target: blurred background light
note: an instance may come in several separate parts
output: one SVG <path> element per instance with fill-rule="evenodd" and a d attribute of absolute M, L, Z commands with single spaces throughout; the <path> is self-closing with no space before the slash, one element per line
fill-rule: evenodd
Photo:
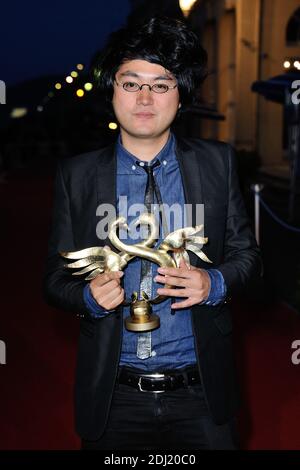
<path fill-rule="evenodd" d="M 84 84 L 84 87 L 86 91 L 88 91 L 92 90 L 93 86 L 93 84 L 89 82 L 88 82 Z"/>
<path fill-rule="evenodd" d="M 184 16 L 188 16 L 189 13 L 192 7 L 196 1 L 197 0 L 179 0 L 179 4 L 182 11 L 184 15 Z"/>
<path fill-rule="evenodd" d="M 17 108 L 13 108 L 10 114 L 10 117 L 13 118 L 20 118 L 26 115 L 28 111 L 27 108 L 23 107 L 19 107 Z"/>
<path fill-rule="evenodd" d="M 83 97 L 84 95 L 84 90 L 80 89 L 79 88 L 76 92 L 76 95 L 79 97 Z"/>
<path fill-rule="evenodd" d="M 298 69 L 299 71 L 300 67 L 300 61 L 298 60 L 297 59 L 294 63 L 294 67 Z"/>

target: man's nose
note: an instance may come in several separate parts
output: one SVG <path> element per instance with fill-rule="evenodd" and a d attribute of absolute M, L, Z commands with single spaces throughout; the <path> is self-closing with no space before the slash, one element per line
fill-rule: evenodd
<path fill-rule="evenodd" d="M 153 102 L 153 95 L 148 85 L 144 85 L 141 90 L 140 89 L 137 93 L 137 103 L 145 105 L 150 104 Z"/>

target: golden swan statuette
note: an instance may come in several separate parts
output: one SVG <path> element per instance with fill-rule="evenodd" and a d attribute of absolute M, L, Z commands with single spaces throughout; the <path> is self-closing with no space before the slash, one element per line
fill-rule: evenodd
<path fill-rule="evenodd" d="M 133 226 L 146 225 L 150 227 L 148 238 L 136 244 L 126 244 L 120 240 L 117 234 L 117 228 L 129 229 L 125 217 L 119 217 L 110 224 L 108 236 L 113 246 L 118 249 L 119 253 L 114 252 L 108 247 L 93 247 L 73 252 L 60 252 L 61 256 L 70 259 L 78 260 L 64 266 L 69 269 L 77 269 L 72 274 L 76 276 L 86 274 L 85 280 L 92 280 L 99 274 L 112 271 L 123 270 L 134 257 L 144 258 L 163 267 L 178 267 L 182 258 L 189 267 L 190 263 L 187 251 L 192 251 L 201 259 L 206 262 L 211 262 L 201 250 L 203 244 L 207 244 L 208 238 L 195 235 L 202 230 L 203 225 L 179 229 L 167 235 L 157 248 L 152 248 L 158 237 L 158 227 L 153 214 L 144 213 L 134 222 Z M 146 293 L 142 292 L 142 299 L 138 300 L 138 293 L 134 292 L 130 300 L 125 299 L 122 305 L 131 305 L 131 316 L 125 319 L 126 328 L 132 331 L 149 331 L 159 326 L 159 318 L 151 313 L 151 304 L 161 303 L 167 296 L 158 295 L 150 300 Z M 170 287 L 166 284 L 166 288 Z"/>

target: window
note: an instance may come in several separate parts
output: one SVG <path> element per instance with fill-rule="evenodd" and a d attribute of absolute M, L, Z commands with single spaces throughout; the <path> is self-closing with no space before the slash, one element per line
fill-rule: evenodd
<path fill-rule="evenodd" d="M 288 22 L 287 28 L 286 31 L 286 40 L 287 46 L 296 46 L 300 45 L 300 8 L 298 8 L 291 17 Z"/>

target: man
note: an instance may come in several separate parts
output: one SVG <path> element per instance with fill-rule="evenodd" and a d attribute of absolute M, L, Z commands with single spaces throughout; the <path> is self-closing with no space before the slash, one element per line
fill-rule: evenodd
<path fill-rule="evenodd" d="M 107 148 L 75 157 L 60 164 L 56 177 L 53 222 L 45 280 L 45 291 L 49 304 L 80 314 L 80 334 L 75 391 L 77 431 L 82 438 L 82 449 L 236 449 L 235 423 L 238 401 L 231 340 L 232 324 L 227 304 L 231 294 L 246 286 L 260 271 L 260 260 L 256 243 L 250 229 L 239 189 L 232 149 L 224 143 L 199 140 L 178 140 L 169 129 L 180 109 L 191 103 L 195 90 L 205 76 L 206 55 L 194 34 L 178 21 L 154 18 L 137 28 L 126 28 L 113 35 L 100 59 L 94 66 L 100 88 L 112 104 L 120 129 L 119 142 Z M 113 246 L 102 235 L 98 225 L 103 204 L 111 204 L 121 213 L 122 197 L 127 196 L 128 206 L 146 202 L 150 187 L 149 178 L 150 164 L 158 202 L 171 206 L 176 202 L 181 209 L 185 204 L 204 205 L 204 228 L 208 243 L 203 248 L 212 265 L 191 254 L 190 265 L 181 260 L 179 267 L 162 269 L 153 264 L 144 271 L 146 261 L 137 258 L 130 262 L 124 271 L 102 273 L 90 282 L 70 275 L 59 252 L 75 251 L 94 246 Z M 153 306 L 161 321 L 160 328 L 142 334 L 126 330 L 123 320 L 128 314 L 128 308 L 121 305 L 144 280 L 150 283 L 150 292 L 168 296 L 165 301 Z M 161 228 L 157 246 L 166 234 Z M 167 234 L 177 228 L 170 221 Z M 194 210 L 192 225 L 197 223 Z"/>

